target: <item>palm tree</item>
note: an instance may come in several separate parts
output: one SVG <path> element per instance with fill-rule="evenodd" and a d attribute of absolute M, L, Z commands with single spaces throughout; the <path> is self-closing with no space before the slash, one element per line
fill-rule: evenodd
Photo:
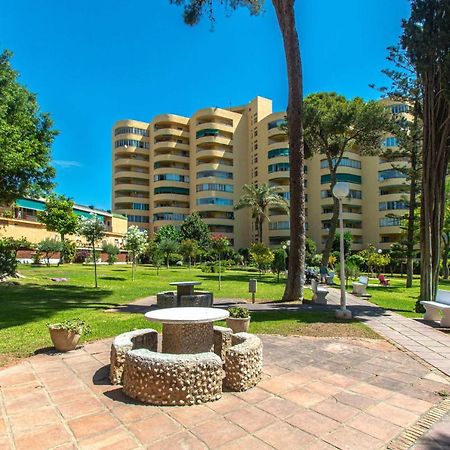
<path fill-rule="evenodd" d="M 245 184 L 243 188 L 244 192 L 240 198 L 238 203 L 234 209 L 237 210 L 245 208 L 251 208 L 252 212 L 252 217 L 255 221 L 255 224 L 258 231 L 258 241 L 262 243 L 263 235 L 263 224 L 266 218 L 269 220 L 268 215 L 268 208 L 276 208 L 285 212 L 289 212 L 289 206 L 285 199 L 281 197 L 279 187 L 264 184 L 259 186 L 249 184 Z"/>

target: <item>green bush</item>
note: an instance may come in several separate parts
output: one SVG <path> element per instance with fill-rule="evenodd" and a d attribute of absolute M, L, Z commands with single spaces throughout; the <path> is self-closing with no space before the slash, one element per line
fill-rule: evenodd
<path fill-rule="evenodd" d="M 67 263 L 71 263 L 74 261 L 76 253 L 76 243 L 72 241 L 66 240 L 64 240 L 62 248 L 62 251 L 63 261 Z"/>
<path fill-rule="evenodd" d="M 217 262 L 207 262 L 201 265 L 201 269 L 203 273 L 219 273 L 219 263 Z M 227 266 L 221 262 L 221 273 L 225 273 Z"/>
<path fill-rule="evenodd" d="M 227 308 L 230 315 L 230 318 L 248 318 L 250 317 L 250 313 L 248 309 L 238 306 Z"/>
<path fill-rule="evenodd" d="M 109 243 L 104 242 L 102 248 L 103 252 L 107 253 L 108 256 L 107 259 L 108 264 L 112 265 L 113 264 L 118 260 L 117 255 L 119 254 L 120 250 L 116 245 Z"/>

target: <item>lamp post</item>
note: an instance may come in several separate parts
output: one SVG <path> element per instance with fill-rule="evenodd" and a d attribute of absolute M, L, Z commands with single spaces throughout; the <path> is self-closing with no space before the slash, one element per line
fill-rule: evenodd
<path fill-rule="evenodd" d="M 337 182 L 333 189 L 333 194 L 337 199 L 339 203 L 340 236 L 340 283 L 341 287 L 340 304 L 340 309 L 335 311 L 336 317 L 340 319 L 351 319 L 352 315 L 351 311 L 346 309 L 346 299 L 345 276 L 345 266 L 344 243 L 344 236 L 343 213 L 342 203 L 344 198 L 348 196 L 349 192 L 349 188 L 348 183 L 342 182 Z"/>

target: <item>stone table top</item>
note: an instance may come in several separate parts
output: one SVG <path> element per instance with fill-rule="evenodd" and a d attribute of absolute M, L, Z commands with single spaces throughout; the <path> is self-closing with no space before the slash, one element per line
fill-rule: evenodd
<path fill-rule="evenodd" d="M 201 285 L 202 283 L 203 282 L 195 281 L 187 281 L 183 282 L 173 282 L 169 283 L 170 285 L 175 286 L 190 286 Z"/>
<path fill-rule="evenodd" d="M 146 312 L 145 316 L 147 320 L 171 324 L 198 323 L 203 323 L 212 322 L 225 319 L 229 316 L 229 312 L 225 310 L 217 308 L 195 307 L 184 307 L 180 308 L 167 308 L 159 310 Z"/>

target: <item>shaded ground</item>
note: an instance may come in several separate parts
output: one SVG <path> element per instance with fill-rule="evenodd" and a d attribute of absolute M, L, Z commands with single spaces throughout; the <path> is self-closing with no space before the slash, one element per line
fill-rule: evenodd
<path fill-rule="evenodd" d="M 264 344 L 264 379 L 255 389 L 242 393 L 225 393 L 221 400 L 204 405 L 189 407 L 158 407 L 135 404 L 123 395 L 120 387 L 111 386 L 107 379 L 110 341 L 100 341 L 66 354 L 42 354 L 23 360 L 20 364 L 0 371 L 0 448 L 32 449 L 49 448 L 141 448 L 244 449 L 323 449 L 348 448 L 361 450 L 384 448 L 389 441 L 441 399 L 437 393 L 450 387 L 448 380 L 382 340 L 321 339 L 317 338 L 262 336 Z"/>

